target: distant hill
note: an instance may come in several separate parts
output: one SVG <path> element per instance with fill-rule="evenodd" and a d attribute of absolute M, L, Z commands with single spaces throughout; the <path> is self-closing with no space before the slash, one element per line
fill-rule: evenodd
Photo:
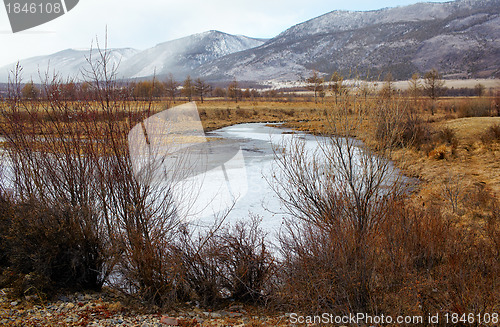
<path fill-rule="evenodd" d="M 99 54 L 96 49 L 92 50 L 88 49 L 82 50 L 68 49 L 49 55 L 41 56 L 20 60 L 20 64 L 22 68 L 22 79 L 25 81 L 32 80 L 36 83 L 40 82 L 40 78 L 44 79 L 47 72 L 49 79 L 53 77 L 55 73 L 64 80 L 71 78 L 76 78 L 81 77 L 82 69 L 88 69 L 89 65 L 86 59 L 98 60 Z M 109 49 L 109 59 L 110 67 L 119 65 L 135 54 L 139 52 L 138 50 L 129 48 L 121 49 Z M 14 68 L 17 63 L 13 63 L 0 68 L 0 82 L 7 82 L 9 74 Z"/>
<path fill-rule="evenodd" d="M 334 11 L 292 27 L 270 40 L 265 40 L 213 31 L 206 32 L 163 43 L 143 51 L 131 49 L 113 49 L 111 57 L 114 63 L 120 62 L 118 78 L 150 78 L 155 75 L 161 78 L 171 72 L 178 81 L 190 74 L 193 78 L 201 77 L 208 81 L 217 82 L 234 80 L 260 82 L 272 80 L 281 81 L 295 81 L 308 76 L 315 70 L 328 76 L 337 70 L 345 76 L 376 77 L 391 72 L 396 79 L 406 79 L 416 72 L 423 73 L 435 67 L 448 78 L 479 78 L 500 77 L 500 0 L 458 0 L 444 3 L 420 3 L 408 6 L 368 11 Z M 51 55 L 21 60 L 25 79 L 47 70 L 59 72 L 63 76 L 76 76 L 85 64 L 85 51 L 67 50 Z M 14 65 L 0 68 L 0 82 L 7 81 L 7 73 Z"/>
<path fill-rule="evenodd" d="M 240 80 L 266 80 L 270 79 L 295 80 L 301 76 L 308 75 L 313 70 L 329 74 L 339 71 L 346 75 L 358 74 L 375 76 L 390 71 L 397 78 L 409 78 L 414 71 L 422 73 L 434 67 L 451 77 L 500 77 L 500 0 L 460 0 L 455 2 L 437 3 L 419 3 L 414 5 L 363 12 L 334 11 L 290 28 L 260 47 L 226 56 L 201 66 L 194 74 L 214 80 L 229 80 L 235 77 Z"/>
<path fill-rule="evenodd" d="M 232 35 L 217 31 L 209 31 L 170 41 L 159 44 L 156 46 L 138 53 L 123 64 L 120 68 L 119 75 L 128 78 L 148 77 L 154 74 L 158 76 L 166 75 L 171 73 L 178 78 L 183 78 L 193 73 L 194 69 L 205 63 L 210 62 L 226 55 L 256 47 L 263 44 L 264 40 L 251 38 L 239 35 Z"/>
<path fill-rule="evenodd" d="M 205 63 L 232 53 L 241 51 L 264 44 L 266 40 L 251 38 L 239 35 L 232 35 L 217 31 L 208 31 L 159 44 L 153 47 L 143 51 L 128 48 L 110 50 L 110 63 L 118 65 L 117 78 L 149 78 L 154 75 L 161 76 L 172 73 L 177 78 L 182 78 L 193 73 L 194 69 Z M 68 49 L 51 55 L 34 57 L 20 61 L 23 71 L 23 79 L 38 81 L 39 71 L 43 76 L 47 71 L 51 77 L 55 71 L 60 76 L 65 78 L 72 77 L 81 77 L 81 70 L 89 67 L 87 60 L 90 54 L 90 50 L 80 50 Z M 9 73 L 16 64 L 12 64 L 0 68 L 0 82 L 6 82 Z M 94 49 L 92 57 L 97 58 L 97 53 Z"/>

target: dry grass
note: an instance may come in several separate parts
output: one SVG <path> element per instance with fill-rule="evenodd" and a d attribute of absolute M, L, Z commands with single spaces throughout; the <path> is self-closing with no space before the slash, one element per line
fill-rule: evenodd
<path fill-rule="evenodd" d="M 347 135 L 360 138 L 382 156 L 391 153 L 391 159 L 408 175 L 419 178 L 422 182 L 410 198 L 378 196 L 368 199 L 366 205 L 355 203 L 349 194 L 331 193 L 342 174 L 325 175 L 323 171 L 312 169 L 301 153 L 296 153 L 295 162 L 283 162 L 283 170 L 303 167 L 294 186 L 304 183 L 305 197 L 300 192 L 288 197 L 304 217 L 306 225 L 290 225 L 289 237 L 281 240 L 281 250 L 287 260 L 276 265 L 256 224 L 241 225 L 196 239 L 185 229 L 165 228 L 169 223 L 169 212 L 150 218 L 137 204 L 137 219 L 129 215 L 129 205 L 134 200 L 128 196 L 128 173 L 109 163 L 113 170 L 88 191 L 106 194 L 112 184 L 125 207 L 105 202 L 111 217 L 121 217 L 119 226 L 110 228 L 108 239 L 116 236 L 125 252 L 121 257 L 113 251 L 106 255 L 119 258 L 118 271 L 140 298 L 151 303 L 167 305 L 194 299 L 208 306 L 224 302 L 223 292 L 230 292 L 232 300 L 269 305 L 292 305 L 305 311 L 366 312 L 372 311 L 413 313 L 426 315 L 437 310 L 452 311 L 459 305 L 466 311 L 492 310 L 498 306 L 498 288 L 487 286 L 498 282 L 498 246 L 499 242 L 498 211 L 494 205 L 500 191 L 499 163 L 500 142 L 493 138 L 487 142 L 480 136 L 499 124 L 499 117 L 458 118 L 449 109 L 453 100 L 446 99 L 437 105 L 433 115 L 428 109 L 428 102 L 421 98 L 415 109 L 403 97 L 372 97 L 365 99 L 349 97 L 338 108 L 331 97 L 318 104 L 297 99 L 288 102 L 283 100 L 231 102 L 211 99 L 199 105 L 199 113 L 206 131 L 244 122 L 285 122 L 285 126 L 313 133 Z M 29 140 L 46 139 L 51 148 L 48 152 L 74 158 L 75 150 L 107 137 L 126 147 L 127 129 L 148 113 L 153 114 L 172 104 L 157 102 L 132 108 L 137 103 L 121 101 L 111 117 L 102 116 L 97 103 L 85 108 L 92 115 L 70 114 L 61 109 L 60 116 L 49 110 L 37 116 L 31 109 L 18 116 L 28 128 L 11 128 L 4 123 L 0 125 L 6 134 L 16 131 L 19 143 L 31 133 Z M 402 134 L 415 131 L 416 124 L 429 131 L 429 137 L 422 138 L 417 146 L 411 137 L 403 140 Z M 292 174 L 284 179 L 282 190 L 291 191 Z M 38 146 L 25 144 L 22 150 L 26 157 Z M 103 151 L 94 148 L 96 165 L 101 164 Z M 71 143 L 66 152 L 60 152 L 61 139 Z M 371 206 L 370 214 L 362 215 L 356 210 Z M 67 175 L 72 183 L 75 170 L 69 165 Z M 77 181 L 86 187 L 92 184 L 87 177 Z M 47 167 L 48 172 L 57 177 L 58 168 Z M 18 227 L 18 238 L 22 241 L 26 233 Z M 311 186 L 323 187 L 310 196 Z M 1 118 L 16 123 L 8 113 Z M 344 116 L 334 115 L 341 106 Z M 144 232 L 139 226 L 153 226 Z M 119 152 L 113 157 L 122 158 L 124 153 Z M 366 194 L 374 194 L 382 189 L 376 189 Z M 346 129 L 335 129 L 335 123 Z M 364 217 L 365 223 L 354 223 Z M 52 189 L 59 190 L 59 182 Z M 383 152 L 384 146 L 392 151 Z"/>
<path fill-rule="evenodd" d="M 497 197 L 500 193 L 500 179 L 498 159 L 500 147 L 496 141 L 486 145 L 481 142 L 481 135 L 491 126 L 500 123 L 500 117 L 478 117 L 458 118 L 450 109 L 458 103 L 467 101 L 467 99 L 442 99 L 437 105 L 437 110 L 433 116 L 427 109 L 429 102 L 423 98 L 418 101 L 419 108 L 418 115 L 435 133 L 449 128 L 456 136 L 457 144 L 452 145 L 435 142 L 418 151 L 412 148 L 403 148 L 395 151 L 392 159 L 409 175 L 422 179 L 420 197 L 439 189 L 439 185 L 450 172 L 462 172 L 464 180 L 469 184 L 481 183 L 486 185 Z M 202 103 L 197 103 L 202 123 L 206 131 L 209 131 L 235 124 L 253 122 L 283 122 L 285 127 L 317 134 L 328 134 L 328 126 L 325 119 L 325 111 L 331 104 L 332 99 L 327 98 L 325 102 L 316 104 L 303 98 L 297 98 L 292 101 L 281 99 L 273 101 L 258 99 L 235 102 L 218 99 L 209 99 Z M 374 122 L 366 119 L 354 133 L 368 144 L 374 145 L 373 137 Z M 157 112 L 175 104 L 158 101 L 151 103 L 151 112 Z M 41 124 L 39 134 L 53 133 L 42 126 L 52 126 L 49 124 Z M 373 97 L 367 99 L 371 106 L 376 106 L 377 98 Z M 137 105 L 144 109 L 144 104 L 131 102 L 122 106 Z M 65 122 L 69 131 L 77 122 Z M 91 111 L 99 112 L 99 103 L 90 104 L 97 109 Z M 37 118 L 42 122 L 47 118 L 42 114 Z M 97 119 L 99 124 L 105 123 L 106 119 Z M 123 123 L 127 123 L 127 118 L 123 116 Z M 182 100 L 174 105 L 182 104 Z"/>
<path fill-rule="evenodd" d="M 418 100 L 417 116 L 430 131 L 430 139 L 418 149 L 409 145 L 393 151 L 392 158 L 398 167 L 409 176 L 419 178 L 421 182 L 414 197 L 420 201 L 439 204 L 447 201 L 441 196 L 443 183 L 451 176 L 459 175 L 464 185 L 464 192 L 472 197 L 480 189 L 497 199 L 500 194 L 500 164 L 498 159 L 500 155 L 500 143 L 495 141 L 485 144 L 480 137 L 492 126 L 500 124 L 500 117 L 479 117 L 457 118 L 457 114 L 450 109 L 457 105 L 466 106 L 477 100 L 464 98 L 446 98 L 438 101 L 434 115 L 427 109 L 430 105 L 428 99 L 422 98 Z M 333 100 L 327 99 L 326 102 L 316 104 L 302 101 L 288 102 L 257 102 L 253 101 L 239 102 L 208 101 L 200 107 L 205 126 L 211 129 L 243 122 L 283 121 L 285 127 L 317 134 L 328 134 L 329 127 L 325 119 L 325 109 L 330 107 Z M 376 122 L 366 118 L 353 133 L 371 146 L 376 146 L 373 137 Z M 463 210 L 463 220 L 470 222 L 473 217 L 486 217 L 491 208 L 485 206 L 471 210 Z M 375 107 L 379 105 L 375 96 L 367 99 L 367 107 Z M 222 119 L 216 113 L 224 110 L 227 115 Z M 493 99 L 484 99 L 485 103 Z M 245 115 L 245 111 L 252 114 Z"/>
<path fill-rule="evenodd" d="M 496 124 L 500 124 L 500 117 L 469 117 L 465 118 L 454 119 L 442 122 L 436 125 L 448 127 L 454 130 L 461 143 L 466 143 L 479 141 L 478 136 L 486 131 L 490 127 Z"/>
<path fill-rule="evenodd" d="M 206 131 L 210 131 L 216 129 L 235 124 L 254 122 L 301 122 L 302 125 L 308 122 L 313 121 L 319 122 L 320 118 L 317 104 L 298 100 L 291 102 L 283 101 L 246 101 L 234 102 L 219 100 L 210 100 L 203 103 L 197 103 L 198 108 L 203 125 Z"/>

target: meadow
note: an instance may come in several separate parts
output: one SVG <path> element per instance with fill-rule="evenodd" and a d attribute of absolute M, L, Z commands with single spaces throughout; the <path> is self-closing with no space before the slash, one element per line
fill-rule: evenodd
<path fill-rule="evenodd" d="M 316 100 L 309 94 L 278 93 L 273 97 L 240 99 L 206 98 L 196 104 L 205 132 L 235 124 L 250 122 L 278 122 L 295 130 L 324 136 L 332 141 L 321 148 L 328 160 L 307 157 L 300 143 L 283 144 L 283 154 L 277 152 L 276 192 L 294 218 L 272 252 L 257 217 L 241 217 L 241 224 L 224 226 L 224 216 L 214 217 L 214 226 L 207 234 L 197 234 L 180 218 L 171 205 L 168 186 L 158 189 L 135 180 L 127 146 L 127 132 L 142 120 L 168 108 L 187 102 L 187 97 L 131 100 L 114 88 L 97 89 L 92 98 L 63 99 L 55 92 L 45 99 L 9 98 L 2 104 L 0 126 L 4 157 L 14 162 L 14 185 L 3 183 L 0 192 L 0 287 L 8 288 L 12 297 L 38 304 L 63 291 L 115 289 L 151 308 L 172 308 L 191 300 L 206 308 L 221 308 L 235 302 L 274 312 L 300 312 L 305 314 L 358 312 L 428 316 L 436 312 L 461 315 L 499 312 L 500 241 L 499 176 L 500 133 L 499 96 L 433 98 L 391 91 L 363 93 L 347 89 L 338 94 L 328 93 Z M 397 183 L 385 184 L 392 163 L 417 183 L 410 187 Z M 363 141 L 360 162 L 348 154 L 360 146 L 355 140 Z"/>

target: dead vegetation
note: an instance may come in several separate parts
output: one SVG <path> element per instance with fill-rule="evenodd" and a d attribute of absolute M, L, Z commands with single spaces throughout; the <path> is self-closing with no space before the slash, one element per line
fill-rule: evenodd
<path fill-rule="evenodd" d="M 168 185 L 159 190 L 140 183 L 134 178 L 125 136 L 133 125 L 173 103 L 128 99 L 111 80 L 101 88 L 96 82 L 92 99 L 67 100 L 57 97 L 58 82 L 47 83 L 46 99 L 22 100 L 19 85 L 14 83 L 9 100 L 3 104 L 0 128 L 4 140 L 2 156 L 11 161 L 13 178 L 0 188 L 0 253 L 1 285 L 12 288 L 18 297 L 36 294 L 40 299 L 60 291 L 99 289 L 105 282 L 149 304 L 166 307 L 187 301 L 197 301 L 204 306 L 216 307 L 232 300 L 275 309 L 298 310 L 305 313 L 337 312 L 341 313 L 360 312 L 392 314 L 472 313 L 499 312 L 500 265 L 499 168 L 500 134 L 496 98 L 430 100 L 405 96 L 386 89 L 382 94 L 347 91 L 313 100 L 302 98 L 231 102 L 205 98 L 199 112 L 206 131 L 241 122 L 285 122 L 286 126 L 326 136 L 328 141 L 318 146 L 319 153 L 308 153 L 300 141 L 280 145 L 276 150 L 276 174 L 271 182 L 287 210 L 293 217 L 277 245 L 279 254 L 272 253 L 256 217 L 242 217 L 243 221 L 235 226 L 223 226 L 221 219 L 206 233 L 195 232 L 189 224 L 182 223 L 171 200 Z M 407 176 L 419 178 L 419 184 L 409 187 L 397 179 L 390 158 Z"/>

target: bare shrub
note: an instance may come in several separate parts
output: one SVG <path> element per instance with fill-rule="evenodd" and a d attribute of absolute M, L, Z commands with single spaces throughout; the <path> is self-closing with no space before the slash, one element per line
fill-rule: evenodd
<path fill-rule="evenodd" d="M 316 225 L 303 223 L 295 225 L 289 222 L 290 230 L 280 239 L 282 262 L 282 269 L 279 275 L 282 287 L 279 293 L 283 296 L 283 300 L 293 308 L 297 308 L 308 313 L 318 313 L 330 311 L 343 313 L 354 312 L 370 312 L 376 306 L 373 302 L 376 252 L 372 242 L 374 241 L 373 235 L 365 236 L 362 245 L 358 243 L 357 236 L 353 230 L 328 230 Z"/>
<path fill-rule="evenodd" d="M 460 176 L 458 175 L 452 175 L 450 174 L 445 180 L 442 186 L 442 193 L 447 203 L 451 206 L 453 213 L 459 213 L 459 206 L 463 201 L 464 194 L 464 190 L 465 186 L 464 186 Z"/>
<path fill-rule="evenodd" d="M 350 136 L 353 130 L 363 121 L 362 113 L 355 115 L 349 98 L 344 98 L 327 113 L 332 136 L 319 143 L 319 150 L 313 152 L 306 149 L 302 141 L 295 139 L 288 144 L 281 144 L 276 151 L 276 168 L 273 186 L 286 211 L 301 222 L 296 224 L 290 223 L 288 233 L 282 237 L 281 243 L 284 260 L 284 293 L 288 300 L 310 312 L 324 312 L 330 310 L 341 312 L 368 312 L 374 308 L 372 301 L 376 251 L 373 244 L 392 207 L 391 203 L 400 195 L 403 189 L 397 175 L 388 161 L 384 158 L 397 141 L 398 124 L 391 125 L 396 120 L 382 119 L 385 131 L 376 154 Z M 392 109 L 399 115 L 397 104 Z"/>
<path fill-rule="evenodd" d="M 500 124 L 495 124 L 491 126 L 488 129 L 480 135 L 480 137 L 481 141 L 485 144 L 489 144 L 495 142 L 499 142 L 500 140 Z"/>
<path fill-rule="evenodd" d="M 233 228 L 225 232 L 221 237 L 224 250 L 223 263 L 227 270 L 225 274 L 225 278 L 231 294 L 231 298 L 237 301 L 252 303 L 263 303 L 270 294 L 270 280 L 274 273 L 275 267 L 274 260 L 269 250 L 269 246 L 265 240 L 266 236 L 259 226 L 260 222 L 260 218 L 252 216 L 249 222 L 238 221 Z"/>
<path fill-rule="evenodd" d="M 83 212 L 70 207 L 64 208 L 48 208 L 43 204 L 31 201 L 24 204 L 17 205 L 9 233 L 9 247 L 10 269 L 18 274 L 18 281 L 15 282 L 17 295 L 31 294 L 35 291 L 53 295 L 58 290 L 99 290 L 108 276 L 108 249 L 96 233 L 96 226 L 88 225 L 89 221 L 83 217 Z"/>
<path fill-rule="evenodd" d="M 18 71 L 11 85 L 7 106 L 2 109 L 1 133 L 6 139 L 5 147 L 11 166 L 10 184 L 20 209 L 16 229 L 11 229 L 15 241 L 25 245 L 18 247 L 19 259 L 33 251 L 38 254 L 35 262 L 24 260 L 15 261 L 11 268 L 22 274 L 34 272 L 59 287 L 70 288 L 99 289 L 106 280 L 151 303 L 164 304 L 177 298 L 171 295 L 176 292 L 177 274 L 170 250 L 181 217 L 172 200 L 172 183 L 143 183 L 149 177 L 144 175 L 140 181 L 134 174 L 127 139 L 128 133 L 133 126 L 152 114 L 152 101 L 130 101 L 114 78 L 115 67 L 109 67 L 109 52 L 99 50 L 99 60 L 89 59 L 90 68 L 84 73 L 89 83 L 83 85 L 89 89 L 78 101 L 66 101 L 60 97 L 61 81 L 46 79 L 44 86 L 45 99 L 22 101 L 19 95 L 20 83 Z M 63 270 L 54 274 L 50 268 L 54 263 Z M 29 203 L 37 204 L 33 214 L 26 208 Z M 44 257 L 49 258 L 58 257 L 44 264 L 38 262 Z M 113 271 L 113 279 L 108 279 Z"/>
<path fill-rule="evenodd" d="M 412 146 L 418 149 L 425 145 L 429 144 L 431 140 L 431 131 L 429 125 L 419 117 L 414 110 L 410 109 L 406 113 L 406 118 L 403 119 L 401 129 L 401 144 L 404 146 Z"/>
<path fill-rule="evenodd" d="M 232 112 L 228 109 L 214 109 L 213 112 L 214 116 L 215 114 L 216 119 L 221 120 L 229 120 L 230 116 L 230 112 Z"/>
<path fill-rule="evenodd" d="M 409 107 L 407 102 L 399 96 L 395 95 L 389 98 L 381 97 L 376 104 L 371 104 L 367 109 L 369 114 L 369 118 L 375 125 L 374 136 L 380 146 L 384 148 L 392 148 L 411 145 L 412 144 L 425 142 L 426 134 L 426 130 L 424 124 L 420 121 L 416 115 Z"/>
<path fill-rule="evenodd" d="M 249 222 L 238 221 L 234 226 L 217 230 L 213 230 L 195 237 L 185 232 L 179 242 L 176 250 L 182 261 L 182 266 L 184 270 L 184 280 L 190 292 L 205 306 L 214 307 L 229 299 L 237 301 L 256 304 L 265 302 L 270 297 L 271 281 L 275 268 L 274 260 L 265 241 L 265 235 L 259 227 L 260 221 L 257 217 L 251 217 Z"/>
<path fill-rule="evenodd" d="M 237 105 L 235 113 L 238 117 L 243 118 L 249 118 L 251 117 L 253 112 L 249 109 L 243 109 L 238 106 Z"/>
<path fill-rule="evenodd" d="M 229 295 L 222 292 L 224 287 L 223 278 L 223 268 L 221 264 L 221 258 L 223 249 L 213 236 L 214 231 L 207 235 L 199 235 L 195 237 L 185 229 L 176 246 L 176 252 L 181 264 L 183 277 L 182 281 L 185 285 L 187 294 L 198 301 L 204 306 L 212 307 L 217 306 L 225 296 Z"/>
<path fill-rule="evenodd" d="M 459 118 L 468 117 L 482 117 L 491 115 L 491 105 L 490 101 L 486 98 L 481 98 L 477 99 L 470 99 L 461 101 L 458 105 L 457 112 Z"/>
<path fill-rule="evenodd" d="M 92 124 L 86 125 L 72 122 L 73 115 L 86 109 L 84 104 L 76 104 L 73 108 L 68 106 L 68 102 L 59 99 L 57 91 L 59 84 L 54 80 L 44 85 L 45 98 L 22 102 L 18 92 L 20 83 L 20 67 L 18 66 L 10 85 L 7 106 L 3 108 L 1 114 L 3 121 L 0 127 L 0 131 L 5 138 L 6 159 L 10 166 L 3 181 L 13 193 L 13 214 L 10 228 L 8 232 L 10 252 L 10 269 L 21 276 L 32 273 L 46 281 L 42 291 L 51 291 L 52 287 L 70 289 L 99 289 L 107 278 L 111 268 L 112 245 L 109 243 L 110 229 L 106 227 L 106 219 L 99 213 L 100 209 L 97 198 L 99 183 L 97 164 L 97 157 L 103 149 L 97 150 L 96 133 Z M 86 142 L 81 141 L 87 135 Z"/>
<path fill-rule="evenodd" d="M 499 290 L 486 286 L 498 283 L 498 261 L 494 257 L 493 246 L 466 228 L 455 225 L 445 218 L 436 207 L 421 207 L 405 205 L 400 207 L 395 216 L 388 221 L 381 244 L 383 248 L 381 257 L 377 298 L 381 310 L 427 315 L 433 312 L 455 312 L 461 314 L 471 312 L 475 314 L 489 310 L 496 305 L 493 299 Z"/>
<path fill-rule="evenodd" d="M 455 147 L 458 145 L 458 140 L 457 138 L 454 130 L 448 127 L 445 127 L 438 131 L 437 132 L 437 141 Z"/>

